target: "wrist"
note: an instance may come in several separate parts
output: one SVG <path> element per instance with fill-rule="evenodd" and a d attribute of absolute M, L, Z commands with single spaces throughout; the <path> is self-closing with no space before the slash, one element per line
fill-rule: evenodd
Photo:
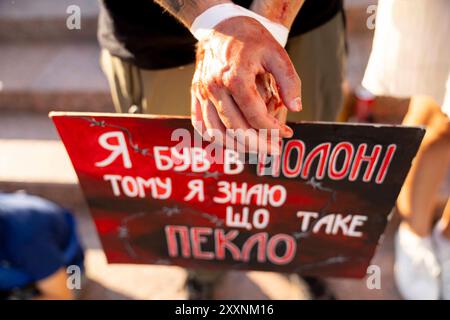
<path fill-rule="evenodd" d="M 200 41 L 208 38 L 216 26 L 222 22 L 231 18 L 241 16 L 253 18 L 268 30 L 277 42 L 283 47 L 286 45 L 289 33 L 289 29 L 283 25 L 272 21 L 254 12 L 232 3 L 224 3 L 226 4 L 221 4 L 211 7 L 195 18 L 191 26 L 190 30 L 196 39 Z"/>

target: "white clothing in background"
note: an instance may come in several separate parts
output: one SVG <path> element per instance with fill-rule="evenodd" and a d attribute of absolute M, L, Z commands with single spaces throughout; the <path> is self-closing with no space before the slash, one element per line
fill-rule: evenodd
<path fill-rule="evenodd" d="M 409 97 L 415 95 L 427 95 L 432 97 L 441 105 L 444 112 L 450 116 L 450 0 L 379 0 L 376 23 L 376 28 L 372 51 L 363 81 L 363 86 L 376 95 L 399 97 Z"/>

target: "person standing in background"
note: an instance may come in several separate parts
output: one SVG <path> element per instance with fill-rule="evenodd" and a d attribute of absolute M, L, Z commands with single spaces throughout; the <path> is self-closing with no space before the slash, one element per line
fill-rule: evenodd
<path fill-rule="evenodd" d="M 244 129 L 248 125 L 256 129 L 271 129 L 271 121 L 278 123 L 267 110 L 253 89 L 255 84 L 254 70 L 251 65 L 264 65 L 275 78 L 285 105 L 292 111 L 303 111 L 290 113 L 287 119 L 291 121 L 308 120 L 335 121 L 343 103 L 342 83 L 345 75 L 345 25 L 343 7 L 343 0 L 239 0 L 234 2 L 218 0 L 189 1 L 135 0 L 128 2 L 117 0 L 99 0 L 100 6 L 98 37 L 102 50 L 100 63 L 109 83 L 116 111 L 123 113 L 138 113 L 172 115 L 191 115 L 193 121 L 202 121 L 206 127 L 217 129 L 224 127 L 232 129 Z M 206 40 L 198 43 L 189 30 L 196 18 L 209 9 L 222 5 L 228 10 L 248 9 L 287 30 L 289 38 L 284 49 L 258 21 L 246 16 L 237 16 L 223 21 L 214 28 L 215 32 Z M 212 273 L 198 272 L 195 278 L 201 279 L 202 287 L 210 287 L 217 282 L 218 277 Z M 215 68 L 202 68 L 204 65 L 220 65 L 226 70 L 232 70 L 235 85 L 226 82 L 224 74 L 212 72 Z M 235 48 L 233 54 L 222 59 L 225 48 Z M 196 95 L 197 84 L 202 84 L 204 94 Z M 220 84 L 211 88 L 213 77 Z M 217 45 L 208 46 L 209 41 L 214 41 Z"/>
<path fill-rule="evenodd" d="M 397 208 L 403 219 L 396 236 L 394 274 L 397 286 L 403 297 L 407 299 L 450 299 L 450 201 L 448 201 L 443 215 L 434 227 L 434 214 L 436 207 L 436 197 L 442 184 L 447 175 L 450 164 L 450 45 L 448 38 L 450 30 L 450 0 L 379 0 L 375 35 L 372 51 L 363 82 L 364 87 L 379 97 L 411 98 L 408 112 L 402 124 L 412 126 L 423 125 L 427 127 L 427 132 L 397 202 Z"/>

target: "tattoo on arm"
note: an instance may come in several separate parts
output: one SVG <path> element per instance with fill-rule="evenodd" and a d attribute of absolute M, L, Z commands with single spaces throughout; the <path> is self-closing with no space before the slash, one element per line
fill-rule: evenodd
<path fill-rule="evenodd" d="M 153 0 L 168 11 L 187 27 L 190 27 L 194 20 L 197 16 L 210 7 L 219 4 L 232 2 L 227 0 L 177 0 Z"/>
<path fill-rule="evenodd" d="M 180 12 L 183 7 L 184 7 L 185 3 L 185 1 L 183 0 L 171 0 L 169 1 L 165 1 L 170 8 L 171 8 L 176 12 Z"/>
<path fill-rule="evenodd" d="M 251 7 L 253 11 L 271 20 L 282 24 L 289 28 L 291 27 L 298 13 L 306 0 L 253 0 Z"/>

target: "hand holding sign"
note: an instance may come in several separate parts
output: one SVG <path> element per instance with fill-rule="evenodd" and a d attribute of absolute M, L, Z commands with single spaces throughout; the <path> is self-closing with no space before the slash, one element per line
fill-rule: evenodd
<path fill-rule="evenodd" d="M 251 18 L 245 17 L 236 17 L 220 23 L 209 38 L 198 43 L 197 64 L 192 86 L 192 120 L 194 125 L 200 133 L 205 134 L 205 130 L 199 128 L 200 123 L 207 129 L 217 129 L 221 131 L 228 129 L 238 130 L 259 129 L 277 130 L 282 138 L 290 137 L 293 131 L 269 112 L 266 103 L 259 93 L 257 78 L 269 73 L 273 75 L 279 88 L 282 102 L 290 111 L 301 111 L 300 80 L 286 52 L 263 26 Z M 269 143 L 265 140 L 259 139 L 258 149 L 275 150 L 279 149 L 278 143 Z M 247 138 L 241 139 L 237 139 L 245 146 L 249 145 Z"/>
<path fill-rule="evenodd" d="M 139 263 L 174 264 L 192 268 L 281 271 L 332 276 L 360 277 L 364 276 L 395 201 L 424 133 L 424 129 L 383 126 L 303 123 L 293 124 L 294 136 L 283 143 L 281 155 L 268 162 L 264 156 L 240 155 L 229 149 L 211 149 L 209 143 L 202 141 L 198 143 L 188 119 L 141 116 L 112 116 L 97 114 L 54 114 L 53 118 L 77 173 L 110 263 Z"/>

